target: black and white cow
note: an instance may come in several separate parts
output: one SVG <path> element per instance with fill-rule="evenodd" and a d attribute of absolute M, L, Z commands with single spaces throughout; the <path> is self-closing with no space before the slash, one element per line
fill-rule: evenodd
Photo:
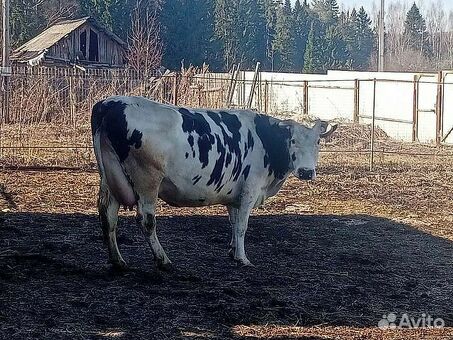
<path fill-rule="evenodd" d="M 157 197 L 174 206 L 203 206 L 219 204 L 227 206 L 232 228 L 232 237 L 230 245 L 230 255 L 244 265 L 251 265 L 245 254 L 244 239 L 251 210 L 264 203 L 265 199 L 276 194 L 291 173 L 301 180 L 313 180 L 318 159 L 320 138 L 329 136 L 336 128 L 335 124 L 328 131 L 328 123 L 318 120 L 311 129 L 292 121 L 283 121 L 261 114 L 245 110 L 220 110 L 192 109 L 160 104 L 141 97 L 129 97 L 115 96 L 99 102 L 93 107 L 91 124 L 94 148 L 101 178 L 98 207 L 105 240 L 108 245 L 110 260 L 114 266 L 124 267 L 125 263 L 117 247 L 116 230 L 119 206 L 131 207 L 137 206 L 137 215 L 146 234 L 158 266 L 166 267 L 170 262 L 157 237 L 155 213 Z"/>

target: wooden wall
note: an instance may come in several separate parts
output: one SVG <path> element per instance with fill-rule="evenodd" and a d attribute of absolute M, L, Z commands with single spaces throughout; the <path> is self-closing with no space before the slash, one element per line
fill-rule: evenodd
<path fill-rule="evenodd" d="M 50 48 L 46 56 L 72 62 L 76 61 L 76 57 L 80 54 L 80 34 L 84 31 L 86 31 L 86 43 L 87 47 L 86 56 L 86 62 L 90 64 L 106 64 L 110 66 L 124 66 L 124 48 L 118 43 L 102 31 L 100 31 L 90 24 L 86 23 L 72 32 L 66 37 Z M 99 61 L 96 63 L 88 60 L 88 51 L 90 43 L 90 29 L 98 34 L 98 55 Z"/>

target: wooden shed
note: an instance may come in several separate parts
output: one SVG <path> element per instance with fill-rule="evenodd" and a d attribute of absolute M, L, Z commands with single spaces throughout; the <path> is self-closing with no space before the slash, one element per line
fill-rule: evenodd
<path fill-rule="evenodd" d="M 12 53 L 11 60 L 16 63 L 26 63 L 33 66 L 41 64 L 45 65 L 52 64 L 78 64 L 86 66 L 104 67 L 121 67 L 125 66 L 125 59 L 124 55 L 126 48 L 126 44 L 117 36 L 108 30 L 91 17 L 85 17 L 80 19 L 62 21 L 50 27 L 35 37 L 18 48 Z"/>

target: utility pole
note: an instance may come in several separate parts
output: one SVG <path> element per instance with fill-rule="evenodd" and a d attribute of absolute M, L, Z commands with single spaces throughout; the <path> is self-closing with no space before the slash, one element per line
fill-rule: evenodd
<path fill-rule="evenodd" d="M 9 16 L 10 0 L 2 0 L 2 21 L 3 25 L 2 58 L 2 65 L 1 69 L 2 85 L 1 92 L 2 90 L 2 115 L 0 123 L 9 121 L 9 77 L 11 76 L 10 57 L 10 39 L 9 20 Z"/>
<path fill-rule="evenodd" d="M 384 57 L 385 43 L 385 30 L 384 19 L 385 9 L 384 0 L 381 0 L 381 6 L 379 16 L 379 44 L 378 48 L 379 50 L 378 71 L 383 73 L 384 69 L 384 65 L 385 61 Z"/>

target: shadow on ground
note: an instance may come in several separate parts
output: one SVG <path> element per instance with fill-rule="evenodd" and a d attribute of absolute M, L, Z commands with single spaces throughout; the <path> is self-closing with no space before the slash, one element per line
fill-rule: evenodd
<path fill-rule="evenodd" d="M 121 220 L 119 240 L 121 250 L 131 269 L 123 273 L 113 272 L 109 267 L 96 216 L 76 214 L 7 213 L 0 217 L 0 330 L 7 339 L 57 338 L 164 338 L 169 337 L 218 338 L 235 337 L 234 326 L 271 324 L 308 326 L 322 324 L 330 326 L 375 327 L 384 314 L 392 312 L 418 316 L 424 313 L 443 318 L 448 326 L 453 324 L 453 243 L 386 219 L 362 215 L 340 216 L 277 215 L 251 217 L 246 240 L 247 253 L 255 268 L 239 268 L 226 255 L 230 234 L 227 217 L 220 216 L 162 217 L 158 219 L 158 233 L 163 245 L 176 268 L 173 272 L 163 273 L 154 268 L 150 252 L 132 217 Z"/>

